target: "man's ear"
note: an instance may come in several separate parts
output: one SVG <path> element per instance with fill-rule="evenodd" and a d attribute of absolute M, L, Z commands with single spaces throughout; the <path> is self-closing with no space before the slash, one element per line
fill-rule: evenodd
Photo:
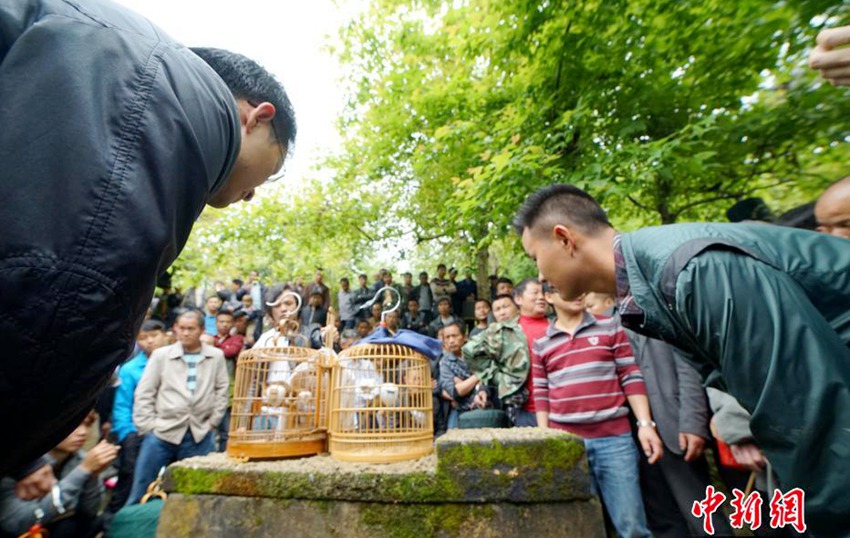
<path fill-rule="evenodd" d="M 265 123 L 269 122 L 274 118 L 276 111 L 274 105 L 268 102 L 262 102 L 255 106 L 245 101 L 240 101 L 240 115 L 246 130 L 246 132 L 250 132 L 261 123 Z"/>
<path fill-rule="evenodd" d="M 576 237 L 573 230 L 563 225 L 556 225 L 552 230 L 552 239 L 557 243 L 567 249 L 572 253 L 575 249 L 576 245 Z"/>

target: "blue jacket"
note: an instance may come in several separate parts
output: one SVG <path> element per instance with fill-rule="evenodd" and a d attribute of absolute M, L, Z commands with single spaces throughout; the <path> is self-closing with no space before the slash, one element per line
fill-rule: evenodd
<path fill-rule="evenodd" d="M 121 366 L 118 373 L 119 381 L 114 398 L 112 414 L 112 431 L 115 435 L 118 443 L 122 442 L 129 433 L 134 433 L 138 431 L 132 419 L 133 413 L 134 392 L 143 374 L 148 361 L 148 356 L 141 350 L 136 356 Z"/>
<path fill-rule="evenodd" d="M 847 536 L 850 532 L 850 474 L 845 470 L 850 453 L 850 246 L 848 240 L 807 231 L 762 224 L 685 224 L 644 229 L 621 237 L 631 294 L 646 316 L 644 322 L 627 328 L 665 340 L 692 354 L 691 359 L 711 383 L 726 390 L 752 415 L 750 426 L 755 438 L 774 467 L 783 490 L 799 487 L 805 491 L 807 521 L 816 536 Z M 630 317 L 623 313 L 624 326 Z"/>
<path fill-rule="evenodd" d="M 136 13 L 104 0 L 0 0 L 0 201 L 0 291 L 0 338 L 6 345 L 0 373 L 0 438 L 17 440 L 0 446 L 0 471 L 45 452 L 65 436 L 85 415 L 117 366 L 130 354 L 134 339 L 153 294 L 156 278 L 175 261 L 207 199 L 225 183 L 239 152 L 241 132 L 236 101 L 223 81 L 204 61 Z"/>

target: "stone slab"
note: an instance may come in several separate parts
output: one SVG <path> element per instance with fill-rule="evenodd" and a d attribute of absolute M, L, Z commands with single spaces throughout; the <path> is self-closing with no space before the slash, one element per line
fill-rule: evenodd
<path fill-rule="evenodd" d="M 578 438 L 562 432 L 532 428 L 453 430 L 436 441 L 436 455 L 409 462 L 386 464 L 370 464 L 339 462 L 327 455 L 299 459 L 262 462 L 239 462 L 220 454 L 188 459 L 169 466 L 165 483 L 166 491 L 197 495 L 212 494 L 275 499 L 358 501 L 385 503 L 555 503 L 591 499 L 589 480 L 583 442 Z"/>
<path fill-rule="evenodd" d="M 316 501 L 241 497 L 235 496 L 171 494 L 164 506 L 157 534 L 158 538 L 227 538 L 236 536 L 243 538 L 283 536 L 289 538 L 341 537 L 350 538 L 533 538 L 604 538 L 601 508 L 595 499 L 562 503 L 515 504 L 510 503 L 424 504 L 396 504 L 340 501 Z"/>

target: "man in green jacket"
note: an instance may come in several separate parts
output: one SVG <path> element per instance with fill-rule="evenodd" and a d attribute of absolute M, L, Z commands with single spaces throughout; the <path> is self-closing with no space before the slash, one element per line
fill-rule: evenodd
<path fill-rule="evenodd" d="M 783 492 L 798 487 L 805 491 L 806 521 L 816 536 L 843 536 L 850 533 L 850 475 L 845 471 L 850 452 L 850 241 L 806 231 L 761 224 L 684 224 L 648 228 L 624 235 L 613 229 L 600 205 L 584 191 L 570 185 L 551 185 L 531 195 L 519 211 L 514 224 L 528 255 L 535 260 L 541 275 L 568 301 L 591 291 L 617 294 L 621 318 L 625 327 L 672 344 L 687 352 L 708 383 L 729 392 L 752 414 L 751 430 L 776 470 Z"/>

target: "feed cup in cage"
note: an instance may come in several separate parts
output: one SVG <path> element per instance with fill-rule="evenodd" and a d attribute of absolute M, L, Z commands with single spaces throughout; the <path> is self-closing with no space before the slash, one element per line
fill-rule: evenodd
<path fill-rule="evenodd" d="M 433 424 L 430 367 L 428 358 L 408 347 L 392 344 L 363 344 L 354 346 L 342 352 L 333 370 L 330 404 L 329 450 L 334 459 L 378 463 L 415 459 L 433 452 Z"/>
<path fill-rule="evenodd" d="M 300 347 L 274 347 L 270 348 L 257 348 L 241 353 L 237 363 L 227 454 L 235 457 L 253 459 L 268 459 L 318 454 L 325 451 L 327 435 L 327 403 L 331 371 L 319 351 Z"/>

